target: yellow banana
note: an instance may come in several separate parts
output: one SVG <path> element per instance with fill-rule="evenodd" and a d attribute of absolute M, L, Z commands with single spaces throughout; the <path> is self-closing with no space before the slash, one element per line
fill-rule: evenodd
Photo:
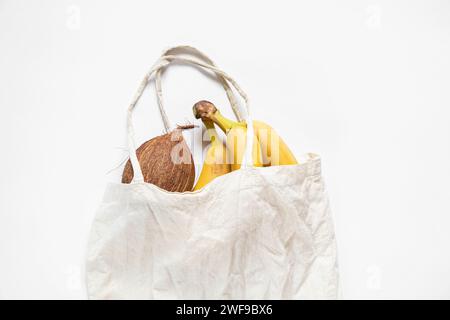
<path fill-rule="evenodd" d="M 231 172 L 231 165 L 227 161 L 227 154 L 226 147 L 219 138 L 219 137 L 212 121 L 204 118 L 203 122 L 207 129 L 207 132 L 210 138 L 211 142 L 208 148 L 202 169 L 198 180 L 193 190 L 198 190 L 202 188 L 211 181 L 217 177 L 227 173 Z"/>
<path fill-rule="evenodd" d="M 226 129 L 226 138 L 227 152 L 228 152 L 227 157 L 228 160 L 231 164 L 231 170 L 233 171 L 238 170 L 241 166 L 242 161 L 245 153 L 247 137 L 246 133 L 247 129 L 245 125 L 241 125 L 235 121 L 233 126 Z M 253 141 L 252 153 L 253 165 L 257 167 L 261 167 L 264 165 L 261 151 L 261 147 L 259 142 L 256 136 Z"/>
<path fill-rule="evenodd" d="M 263 122 L 257 121 L 253 121 L 253 128 L 255 137 L 253 147 L 253 165 L 258 166 L 291 165 L 298 163 L 295 157 L 288 147 L 285 143 L 272 127 Z M 218 125 L 224 131 L 227 136 L 227 149 L 229 153 L 228 160 L 231 161 L 231 167 L 233 171 L 239 169 L 241 164 L 245 149 L 247 124 L 244 122 L 236 122 L 226 118 L 220 112 L 213 104 L 207 101 L 199 101 L 194 107 L 194 114 L 197 118 L 208 119 Z"/>
<path fill-rule="evenodd" d="M 272 127 L 265 123 L 260 121 L 255 120 L 253 123 L 255 133 L 261 145 L 263 159 L 265 166 L 290 165 L 298 164 L 298 163 L 294 155 L 286 144 L 280 136 L 276 132 Z"/>

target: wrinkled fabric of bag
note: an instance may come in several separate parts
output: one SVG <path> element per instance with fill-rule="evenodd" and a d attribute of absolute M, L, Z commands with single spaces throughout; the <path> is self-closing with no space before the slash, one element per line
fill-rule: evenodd
<path fill-rule="evenodd" d="M 313 156 L 299 165 L 258 168 L 243 168 L 218 178 L 198 192 L 169 193 L 149 183 L 121 184 L 112 184 L 108 186 L 92 227 L 88 250 L 87 265 L 87 285 L 89 298 L 94 299 L 335 299 L 338 294 L 338 278 L 335 236 L 320 167 L 320 158 Z"/>

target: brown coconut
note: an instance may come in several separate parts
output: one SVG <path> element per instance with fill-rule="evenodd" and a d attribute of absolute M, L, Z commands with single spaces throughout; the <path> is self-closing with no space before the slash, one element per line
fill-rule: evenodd
<path fill-rule="evenodd" d="M 195 169 L 192 154 L 182 134 L 182 130 L 194 127 L 189 125 L 187 126 L 180 126 L 172 132 L 151 139 L 142 144 L 136 151 L 138 160 L 139 161 L 145 182 L 153 184 L 168 191 L 177 192 L 191 191 L 195 180 Z M 130 183 L 133 178 L 133 169 L 129 159 L 124 168 L 122 179 L 122 183 Z"/>

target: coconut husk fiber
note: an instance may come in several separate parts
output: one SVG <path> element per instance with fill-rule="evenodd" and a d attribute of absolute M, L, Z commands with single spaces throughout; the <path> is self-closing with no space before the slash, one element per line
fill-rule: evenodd
<path fill-rule="evenodd" d="M 191 191 L 193 187 L 195 178 L 195 169 L 192 154 L 182 134 L 182 130 L 190 128 L 192 126 L 181 126 L 171 132 L 151 139 L 141 145 L 136 152 L 145 182 L 153 184 L 161 188 L 171 192 L 180 192 Z M 133 178 L 133 169 L 129 159 L 124 168 L 122 179 L 122 183 L 130 183 Z"/>

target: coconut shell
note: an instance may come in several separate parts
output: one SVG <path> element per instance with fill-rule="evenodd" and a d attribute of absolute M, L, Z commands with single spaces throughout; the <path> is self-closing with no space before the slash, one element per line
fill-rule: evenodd
<path fill-rule="evenodd" d="M 182 135 L 182 129 L 177 129 L 167 134 L 156 137 L 143 143 L 136 151 L 137 155 L 145 182 L 153 184 L 168 191 L 177 192 L 191 191 L 193 187 L 195 178 L 195 168 L 192 155 L 188 146 Z M 129 159 L 124 168 L 122 179 L 122 183 L 130 183 L 133 178 L 133 169 Z"/>

